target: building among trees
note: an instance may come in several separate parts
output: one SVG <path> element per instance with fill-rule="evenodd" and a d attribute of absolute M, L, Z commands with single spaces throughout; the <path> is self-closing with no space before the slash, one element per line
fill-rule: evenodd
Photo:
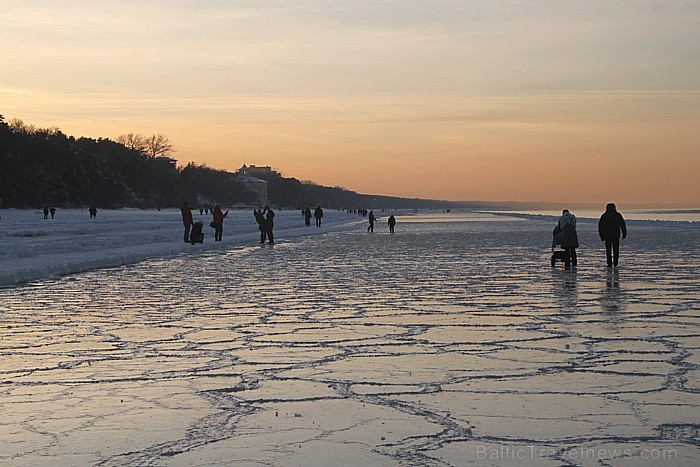
<path fill-rule="evenodd" d="M 269 166 L 263 166 L 259 167 L 254 165 L 247 166 L 244 164 L 239 171 L 245 169 L 250 176 L 268 179 L 271 177 L 281 177 L 281 174 L 274 170 Z"/>
<path fill-rule="evenodd" d="M 237 176 L 237 182 L 243 185 L 246 190 L 255 194 L 255 198 L 260 208 L 269 204 L 268 197 L 268 181 L 253 176 L 253 172 L 257 175 L 262 174 L 278 174 L 269 167 L 259 167 L 251 166 L 249 167 L 244 164 L 238 171 Z"/>

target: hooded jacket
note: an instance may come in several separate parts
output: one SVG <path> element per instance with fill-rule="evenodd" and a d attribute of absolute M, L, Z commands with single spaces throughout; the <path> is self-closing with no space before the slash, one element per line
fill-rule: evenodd
<path fill-rule="evenodd" d="M 579 243 L 576 228 L 576 217 L 567 211 L 560 218 L 557 227 L 559 229 L 555 229 L 555 237 L 558 233 L 557 230 L 561 232 L 561 244 L 562 248 L 579 248 Z"/>
<path fill-rule="evenodd" d="M 608 240 L 619 239 L 621 233 L 623 239 L 626 237 L 627 233 L 625 222 L 621 214 L 616 211 L 616 207 L 613 205 L 608 205 L 605 212 L 601 217 L 598 224 L 598 230 L 601 240 Z"/>

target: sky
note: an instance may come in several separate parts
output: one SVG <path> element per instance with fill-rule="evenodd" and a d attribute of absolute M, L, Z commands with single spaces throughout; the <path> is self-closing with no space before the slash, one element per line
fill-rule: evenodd
<path fill-rule="evenodd" d="M 700 0 L 328 0 L 270 1 L 198 0 L 0 0 L 0 114 L 43 128 L 58 127 L 68 135 L 115 138 L 124 133 L 163 134 L 174 144 L 179 165 L 191 162 L 234 172 L 244 163 L 272 167 L 289 177 L 370 194 L 453 200 L 580 202 L 700 207 Z"/>

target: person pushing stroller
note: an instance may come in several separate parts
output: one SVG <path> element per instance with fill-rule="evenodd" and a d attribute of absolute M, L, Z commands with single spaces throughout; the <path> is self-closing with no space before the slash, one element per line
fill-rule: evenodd
<path fill-rule="evenodd" d="M 578 238 L 576 230 L 576 217 L 570 213 L 568 209 L 564 209 L 560 218 L 553 231 L 552 256 L 551 262 L 553 267 L 557 259 L 563 260 L 566 268 L 577 266 L 577 259 L 576 250 L 579 246 Z M 554 251 L 556 245 L 560 245 L 563 251 Z"/>

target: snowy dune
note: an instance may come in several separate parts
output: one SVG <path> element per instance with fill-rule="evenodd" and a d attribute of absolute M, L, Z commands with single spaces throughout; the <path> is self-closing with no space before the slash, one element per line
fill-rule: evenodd
<path fill-rule="evenodd" d="M 71 209 L 58 211 L 54 219 L 44 219 L 41 211 L 5 209 L 0 211 L 0 286 L 10 286 L 33 280 L 132 263 L 151 258 L 184 254 L 194 254 L 213 249 L 227 249 L 238 246 L 258 244 L 259 234 L 251 210 L 231 210 L 224 224 L 223 242 L 213 242 L 213 229 L 208 227 L 211 217 L 193 211 L 195 221 L 203 220 L 205 239 L 203 244 L 189 245 L 182 240 L 183 227 L 179 210 L 173 209 L 159 211 L 134 209 L 100 210 L 96 218 L 90 219 L 87 210 Z M 305 235 L 316 235 L 330 231 L 347 229 L 363 221 L 359 216 L 325 209 L 322 229 L 317 229 L 312 221 L 312 227 L 306 228 L 299 211 L 276 211 L 275 224 L 276 242 L 283 242 L 287 239 Z"/>

